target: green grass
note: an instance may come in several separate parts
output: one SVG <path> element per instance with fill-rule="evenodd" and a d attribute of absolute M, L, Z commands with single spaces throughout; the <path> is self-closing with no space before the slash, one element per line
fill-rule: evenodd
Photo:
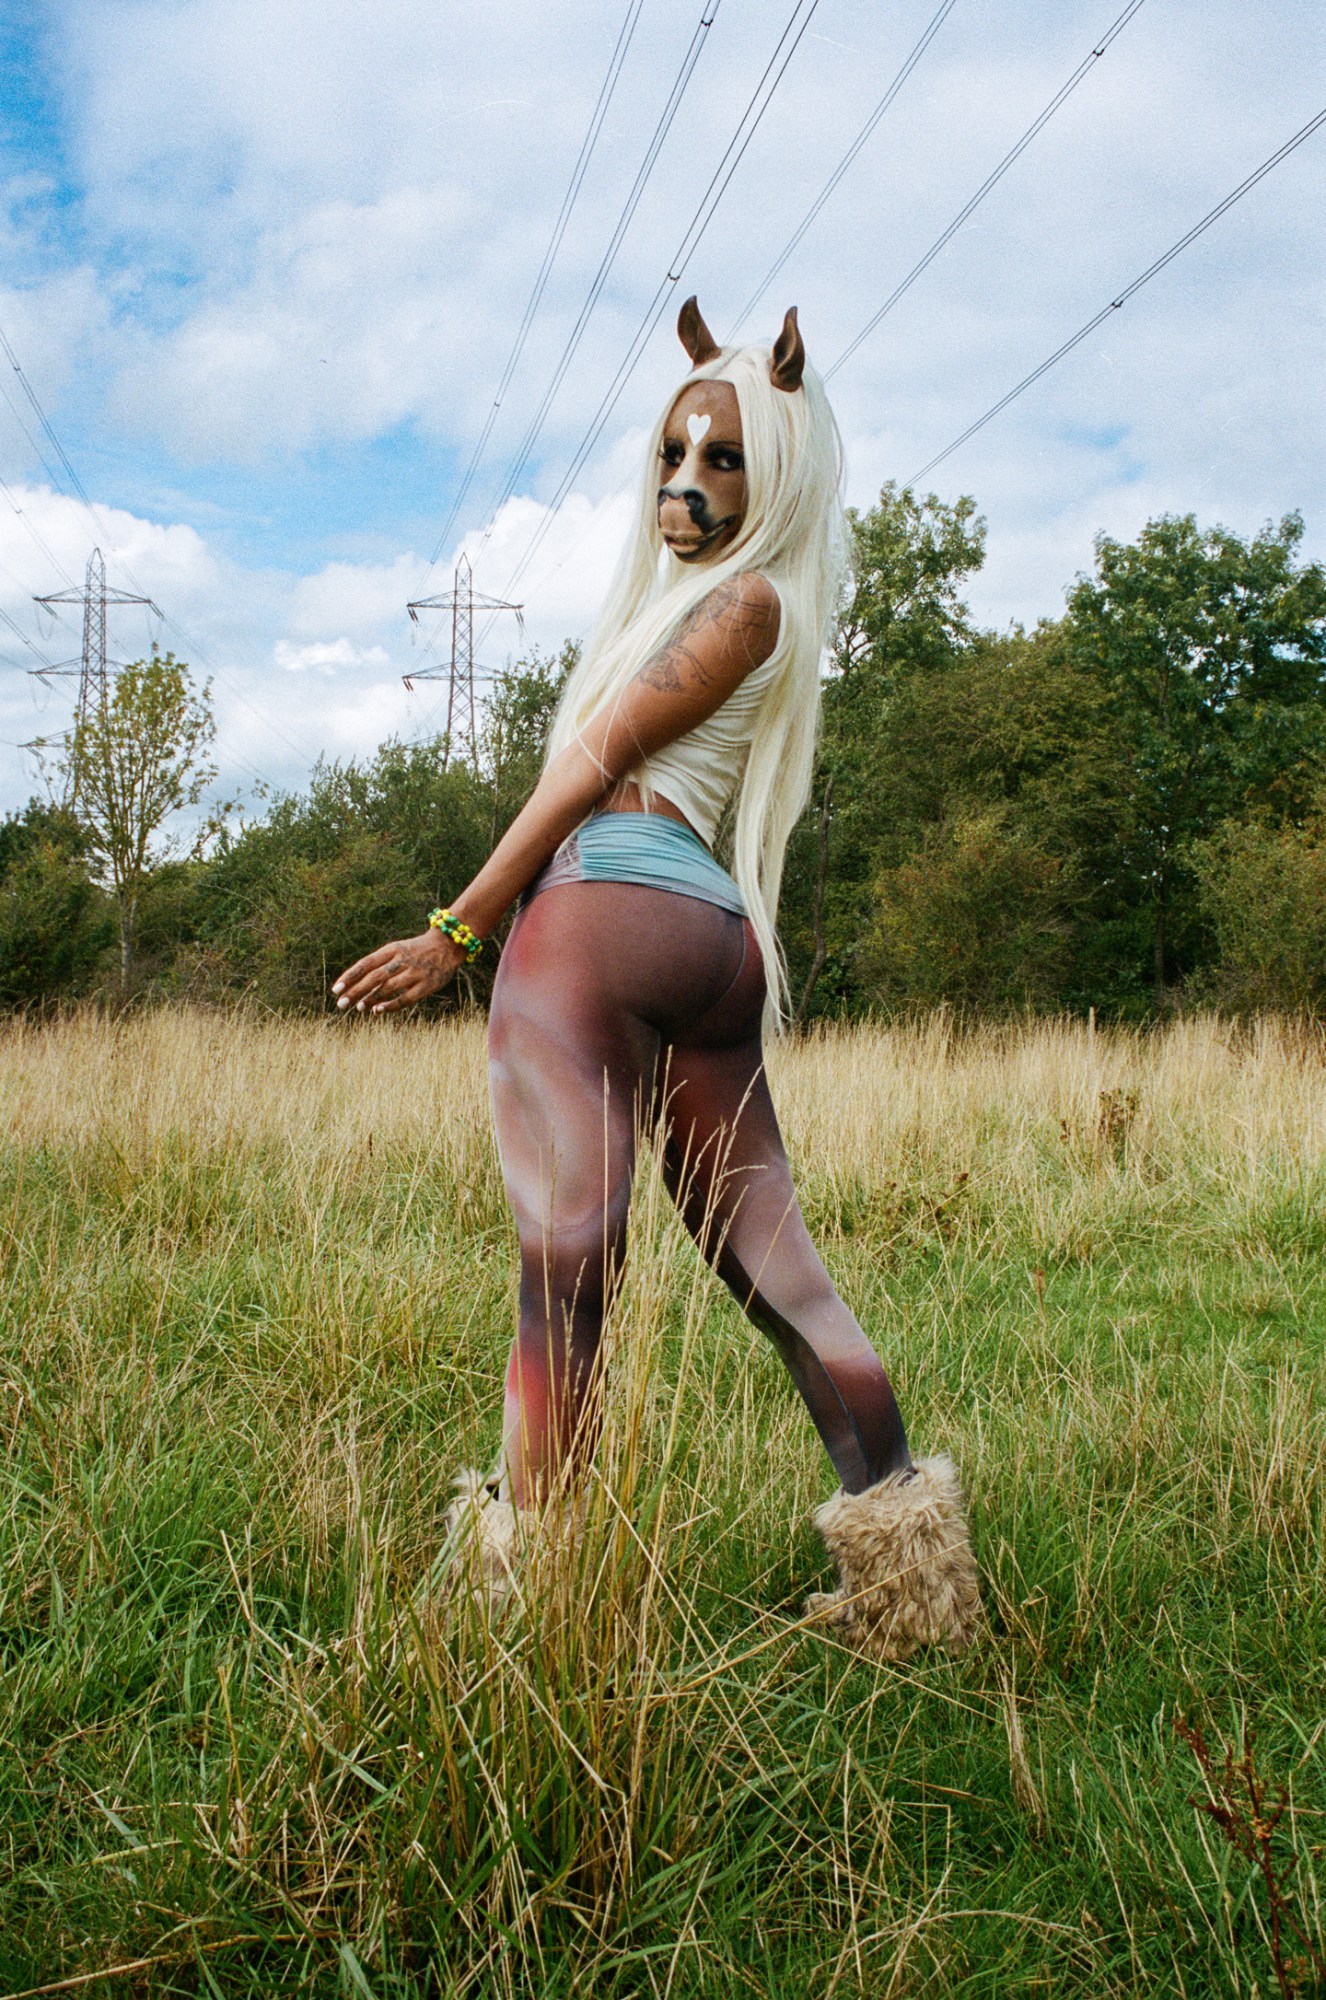
<path fill-rule="evenodd" d="M 917 1450 L 952 1449 L 967 1483 L 991 1626 L 970 1656 L 876 1669 L 801 1622 L 801 1599 L 830 1576 L 808 1516 L 833 1476 L 777 1363 L 691 1254 L 647 1160 L 638 1184 L 630 1281 L 613 1329 L 608 1428 L 585 1529 L 528 1607 L 493 1625 L 467 1596 L 422 1593 L 455 1469 L 492 1459 L 514 1300 L 513 1242 L 490 1138 L 480 1026 L 295 1025 L 171 1016 L 6 1031 L 0 1057 L 0 1995 L 90 1976 L 77 1994 L 557 1996 L 1278 1994 L 1266 1888 L 1196 1804 L 1207 1782 L 1174 1723 L 1189 1716 L 1289 1790 L 1274 1840 L 1286 1911 L 1322 1953 L 1326 1876 L 1323 1330 L 1326 1325 L 1326 1052 L 1306 1033 L 1192 1023 L 1148 1039 L 1050 1024 L 954 1038 L 943 1025 L 816 1037 L 771 1064 L 808 1217 L 832 1271 L 892 1370 Z M 1308 1953 L 1285 1928 L 1290 1986 L 1313 1991 Z"/>

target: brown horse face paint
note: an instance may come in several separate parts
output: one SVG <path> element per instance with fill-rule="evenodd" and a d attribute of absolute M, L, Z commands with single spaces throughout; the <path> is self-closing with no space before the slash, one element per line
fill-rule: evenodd
<path fill-rule="evenodd" d="M 731 383 L 717 380 L 690 384 L 680 393 L 665 423 L 660 451 L 664 480 L 658 491 L 658 522 L 663 541 L 680 561 L 697 564 L 716 558 L 733 542 L 745 518 L 747 492 L 741 418 L 735 389 Z"/>

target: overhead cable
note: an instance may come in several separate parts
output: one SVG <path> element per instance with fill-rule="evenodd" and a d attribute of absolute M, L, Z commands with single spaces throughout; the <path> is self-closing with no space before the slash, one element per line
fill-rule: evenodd
<path fill-rule="evenodd" d="M 1087 338 L 1185 250 L 1276 167 L 1326 123 L 1326 107 L 1318 113 L 1084 325 L 948 445 L 912 474 L 907 484 L 914 485 L 968 441 Z"/>
<path fill-rule="evenodd" d="M 901 284 L 876 316 L 826 374 L 835 372 L 913 283 L 1041 131 L 1143 5 L 1145 0 L 1132 0 L 1095 43 L 1093 48 Z M 946 18 L 956 0 L 945 0 L 927 25 L 864 126 L 734 324 L 739 327 L 776 278 L 884 116 Z M 517 571 L 512 587 L 524 572 L 523 567 Z M 539 540 L 551 522 L 542 524 Z"/>
<path fill-rule="evenodd" d="M 623 204 L 609 242 L 552 375 L 506 475 L 499 496 L 490 510 L 490 525 L 513 494 L 541 432 L 549 410 L 574 357 L 588 323 L 611 272 L 622 241 L 638 207 L 704 47 L 707 34 L 717 17 L 722 0 L 706 0 L 700 19 L 683 59 L 632 185 Z"/>
<path fill-rule="evenodd" d="M 0 347 L 15 372 L 65 474 L 66 481 L 73 490 L 70 496 L 84 509 L 95 533 L 113 544 L 108 525 L 81 482 L 2 328 L 0 328 Z M 163 615 L 163 624 L 174 630 L 188 649 L 190 659 L 228 687 L 233 695 L 269 730 L 280 737 L 299 758 L 308 759 L 308 748 L 297 743 L 284 728 L 247 698 L 230 676 L 215 667 L 177 620 Z M 48 560 L 72 588 L 77 587 L 31 525 L 6 483 L 0 478 L 0 487 Z M 142 590 L 121 556 L 118 567 L 135 589 Z M 263 783 L 262 775 L 246 758 L 236 757 Z"/>
<path fill-rule="evenodd" d="M 56 456 L 63 468 L 67 479 L 77 497 L 87 506 L 91 507 L 91 502 L 44 411 L 3 328 L 0 326 L 0 346 Z M 53 483 L 58 486 L 60 482 L 52 472 Z"/>
<path fill-rule="evenodd" d="M 644 0 L 630 0 L 577 159 L 526 307 L 481 433 L 439 535 L 429 565 L 430 572 L 440 558 L 453 525 L 467 495 L 544 294 L 559 249 L 564 236 L 636 28 Z"/>
<path fill-rule="evenodd" d="M 73 587 L 74 580 L 56 557 L 28 518 L 26 511 L 19 503 L 11 487 L 4 479 L 0 477 L 0 487 L 16 517 L 22 522 L 27 532 L 46 560 L 68 586 Z"/>
<path fill-rule="evenodd" d="M 623 359 L 603 396 L 587 430 L 530 543 L 502 593 L 510 596 L 540 547 L 668 305 L 691 257 L 695 254 L 819 4 L 819 0 L 798 0 L 732 137 L 674 253 Z"/>
<path fill-rule="evenodd" d="M 0 607 L 0 619 L 14 634 L 18 639 L 41 663 L 41 669 L 48 671 L 52 669 L 53 665 L 36 645 L 24 632 L 12 616 Z"/>
<path fill-rule="evenodd" d="M 1132 0 L 995 168 L 861 330 L 825 372 L 824 379 L 830 380 L 873 332 L 949 242 L 1076 89 L 1141 7 L 1145 0 Z"/>
<path fill-rule="evenodd" d="M 733 323 L 735 332 L 745 323 L 784 267 L 884 117 L 957 0 L 941 0 L 941 4 L 913 47 L 865 123 L 790 238 Z"/>
<path fill-rule="evenodd" d="M 479 551 L 487 548 L 495 521 L 512 496 L 610 274 L 623 239 L 642 198 L 723 0 L 703 0 L 701 16 L 680 64 L 634 180 L 622 206 L 608 244 L 538 406 L 504 478 L 500 493 L 488 508 L 488 522 Z M 459 506 L 454 506 L 428 566 L 430 571 L 439 558 Z M 424 640 L 424 657 L 434 651 L 446 620 L 440 619 Z M 431 714 L 420 722 L 420 730 L 431 720 Z M 485 625 L 479 636 L 480 644 L 489 628 Z"/>
<path fill-rule="evenodd" d="M 905 59 L 865 124 L 778 257 L 733 323 L 734 336 L 770 287 L 884 116 L 957 0 L 943 0 L 940 6 Z M 586 531 L 554 568 L 555 575 L 583 544 L 590 530 Z M 632 482 L 629 475 L 615 490 L 612 500 L 619 498 Z M 1133 7 L 1142 5 L 1142 0 L 1133 0 Z"/>
<path fill-rule="evenodd" d="M 25 419 L 23 414 L 6 387 L 0 383 L 0 397 L 8 407 L 15 423 L 30 447 L 35 457 L 54 489 L 58 491 L 62 485 L 62 476 L 55 469 Z"/>

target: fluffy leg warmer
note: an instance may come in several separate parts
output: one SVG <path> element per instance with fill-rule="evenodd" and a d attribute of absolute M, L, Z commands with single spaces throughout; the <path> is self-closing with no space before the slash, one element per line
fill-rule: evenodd
<path fill-rule="evenodd" d="M 895 1474 L 856 1495 L 841 1491 L 817 1509 L 814 1520 L 840 1571 L 840 1589 L 808 1598 L 807 1610 L 821 1613 L 863 1651 L 881 1660 L 904 1661 L 925 1644 L 941 1644 L 957 1652 L 969 1646 L 982 1620 L 978 1575 L 969 1542 L 962 1496 L 956 1471 L 949 1457 L 939 1456 L 918 1461 L 911 1474 Z"/>

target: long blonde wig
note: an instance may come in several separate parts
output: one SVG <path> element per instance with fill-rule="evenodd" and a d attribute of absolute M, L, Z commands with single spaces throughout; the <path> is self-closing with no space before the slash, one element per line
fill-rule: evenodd
<path fill-rule="evenodd" d="M 564 692 L 548 738 L 548 760 L 579 739 L 589 721 L 621 696 L 646 663 L 664 648 L 696 605 L 726 579 L 747 572 L 760 572 L 777 589 L 781 610 L 778 639 L 736 801 L 732 870 L 747 905 L 767 972 L 766 1030 L 780 1033 L 786 1021 L 787 979 L 776 916 L 787 842 L 809 798 L 820 713 L 821 664 L 847 574 L 848 544 L 841 502 L 842 444 L 822 383 L 808 364 L 799 389 L 789 392 L 772 385 L 769 345 L 729 347 L 692 371 L 669 399 L 650 435 L 634 527 L 617 565 L 600 619 Z M 740 407 L 748 501 L 741 529 L 719 560 L 692 567 L 674 558 L 659 534 L 657 514 L 661 442 L 668 414 L 686 386 L 705 379 L 731 382 Z M 648 805 L 653 794 L 643 771 L 632 772 Z"/>

